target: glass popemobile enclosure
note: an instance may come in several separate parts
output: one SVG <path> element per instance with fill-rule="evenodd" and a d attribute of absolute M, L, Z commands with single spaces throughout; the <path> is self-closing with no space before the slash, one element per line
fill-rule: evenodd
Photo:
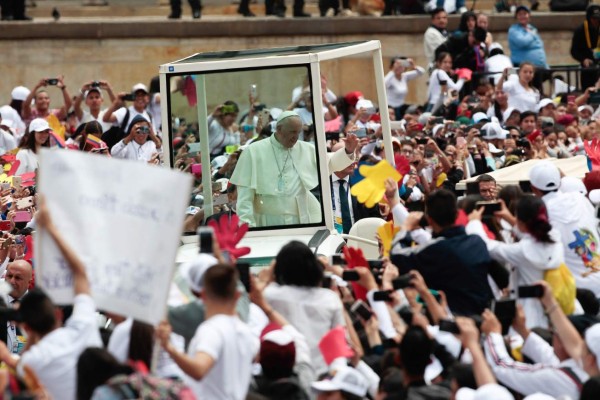
<path fill-rule="evenodd" d="M 334 229 L 329 165 L 335 164 L 337 155 L 327 154 L 324 120 L 325 112 L 321 81 L 321 64 L 345 57 L 364 58 L 371 56 L 373 75 L 365 74 L 360 78 L 375 83 L 379 108 L 387 111 L 380 41 L 355 42 L 280 48 L 200 53 L 160 67 L 162 125 L 165 163 L 174 169 L 184 165 L 202 184 L 202 190 L 194 192 L 189 204 L 206 219 L 215 212 L 214 206 L 226 204 L 251 228 L 240 245 L 251 247 L 251 253 L 243 258 L 254 265 L 268 264 L 284 244 L 297 239 L 308 244 L 320 254 L 328 255 L 338 252 L 346 242 Z M 186 261 L 198 253 L 197 234 L 183 238 L 184 245 L 179 249 L 178 262 Z M 382 111 L 381 121 L 386 159 L 393 163 L 389 116 Z M 302 121 L 289 115 L 290 102 L 294 102 Z M 281 125 L 275 136 L 275 124 L 278 119 Z M 236 188 L 235 193 L 227 193 L 227 186 Z"/>

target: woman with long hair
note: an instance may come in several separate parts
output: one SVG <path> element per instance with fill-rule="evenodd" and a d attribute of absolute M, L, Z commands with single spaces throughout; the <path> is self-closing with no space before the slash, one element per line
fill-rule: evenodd
<path fill-rule="evenodd" d="M 384 78 L 384 82 L 389 106 L 393 107 L 396 120 L 401 120 L 403 117 L 402 111 L 406 108 L 405 101 L 408 91 L 408 87 L 407 82 L 422 76 L 425 72 L 425 68 L 415 65 L 414 60 L 410 58 L 400 57 L 393 57 L 390 63 L 390 69 Z"/>
<path fill-rule="evenodd" d="M 37 118 L 30 123 L 28 130 L 29 131 L 22 139 L 19 145 L 20 149 L 16 154 L 16 158 L 20 163 L 19 167 L 15 175 L 22 175 L 22 174 L 35 171 L 38 167 L 38 159 L 37 154 L 41 147 L 50 147 L 50 128 L 48 123 L 45 119 Z"/>
<path fill-rule="evenodd" d="M 451 78 L 452 70 L 452 56 L 446 52 L 441 52 L 436 59 L 435 68 L 432 72 L 429 83 L 428 94 L 428 102 L 427 111 L 435 112 L 438 107 L 442 104 L 446 92 L 453 90 L 459 92 L 462 88 L 465 82 L 463 78 L 458 79 L 456 82 Z"/>
<path fill-rule="evenodd" d="M 564 261 L 564 252 L 559 232 L 550 225 L 546 206 L 540 198 L 530 195 L 524 195 L 518 202 L 516 208 L 516 219 L 502 202 L 502 210 L 495 214 L 517 227 L 522 236 L 519 242 L 513 243 L 505 243 L 487 238 L 483 229 L 481 219 L 484 207 L 472 212 L 469 216 L 470 221 L 467 227 L 467 233 L 479 235 L 486 243 L 491 257 L 495 260 L 511 264 L 511 285 L 513 290 L 520 286 L 532 285 L 536 282 L 543 280 L 546 271 L 558 268 Z M 548 328 L 548 322 L 541 304 L 538 299 L 532 298 L 518 299 L 518 303 L 522 305 L 525 313 L 528 328 L 539 327 Z"/>
<path fill-rule="evenodd" d="M 517 80 L 508 79 L 510 69 L 506 68 L 497 83 L 496 90 L 501 90 L 505 92 L 508 97 L 508 106 L 516 109 L 522 112 L 528 111 L 537 112 L 537 108 L 540 98 L 540 92 L 533 86 L 533 82 L 535 71 L 535 66 L 530 62 L 524 62 L 520 64 Z"/>

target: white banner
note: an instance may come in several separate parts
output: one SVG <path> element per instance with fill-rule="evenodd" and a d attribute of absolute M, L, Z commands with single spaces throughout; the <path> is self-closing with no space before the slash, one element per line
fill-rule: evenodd
<path fill-rule="evenodd" d="M 97 309 L 112 312 L 152 324 L 158 323 L 165 315 L 166 301 L 175 264 L 175 258 L 183 226 L 184 215 L 191 189 L 191 176 L 162 167 L 66 150 L 45 150 L 39 155 L 41 159 L 38 180 L 39 191 L 44 197 L 55 225 L 86 266 Z M 73 299 L 72 276 L 53 240 L 45 233 L 37 234 L 35 250 L 36 281 L 57 304 L 71 304 Z"/>

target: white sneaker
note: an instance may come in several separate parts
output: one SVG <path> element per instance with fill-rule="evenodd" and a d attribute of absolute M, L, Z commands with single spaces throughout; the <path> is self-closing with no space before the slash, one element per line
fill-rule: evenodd
<path fill-rule="evenodd" d="M 325 16 L 326 17 L 333 17 L 335 14 L 335 10 L 332 8 L 330 8 L 326 11 Z"/>
<path fill-rule="evenodd" d="M 459 14 L 463 14 L 469 10 L 467 8 L 463 6 L 464 7 L 460 7 L 458 11 Z"/>

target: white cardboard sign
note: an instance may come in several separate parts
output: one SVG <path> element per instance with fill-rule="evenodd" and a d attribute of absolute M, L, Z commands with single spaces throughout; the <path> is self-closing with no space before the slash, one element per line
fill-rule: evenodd
<path fill-rule="evenodd" d="M 68 150 L 46 150 L 41 152 L 38 181 L 39 191 L 44 197 L 55 225 L 85 264 L 97 308 L 134 318 L 154 325 L 164 318 L 168 293 L 175 264 L 175 258 L 183 226 L 184 215 L 191 188 L 191 176 L 176 171 L 139 162 L 120 160 Z M 55 243 L 47 233 L 43 232 L 36 237 L 35 255 L 36 281 L 57 304 L 71 304 L 73 297 L 71 273 Z"/>

